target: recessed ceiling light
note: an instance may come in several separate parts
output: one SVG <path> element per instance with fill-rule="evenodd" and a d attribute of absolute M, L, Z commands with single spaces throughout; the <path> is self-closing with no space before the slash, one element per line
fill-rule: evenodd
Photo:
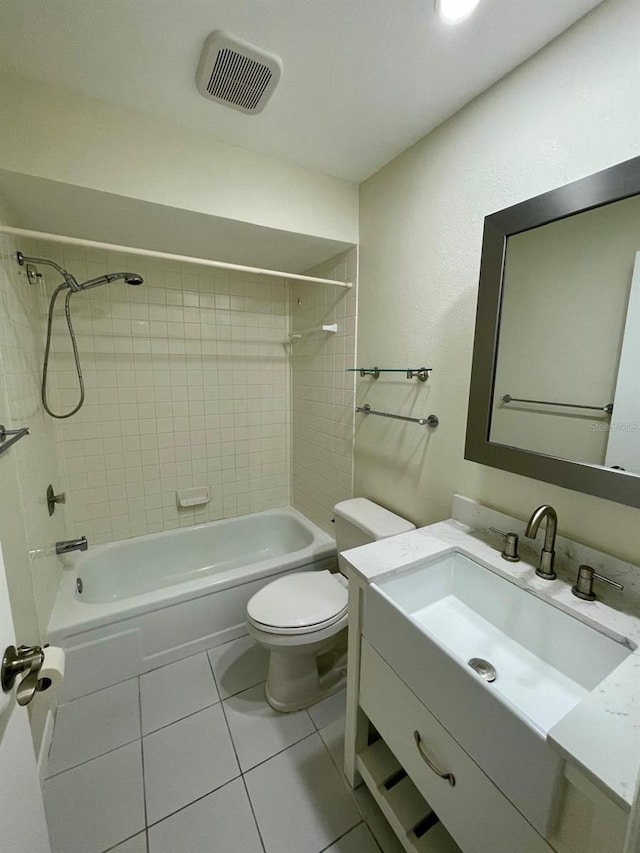
<path fill-rule="evenodd" d="M 435 4 L 438 15 L 445 23 L 452 24 L 458 23 L 470 16 L 479 4 L 481 0 L 436 0 Z"/>

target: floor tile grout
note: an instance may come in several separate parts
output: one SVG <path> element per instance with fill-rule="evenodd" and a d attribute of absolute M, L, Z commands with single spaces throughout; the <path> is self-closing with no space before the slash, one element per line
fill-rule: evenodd
<path fill-rule="evenodd" d="M 141 734 L 142 739 L 147 738 L 169 727 L 192 717 L 201 712 L 215 707 L 221 703 L 219 699 L 218 701 L 204 706 L 172 721 L 150 731 Z"/>
<path fill-rule="evenodd" d="M 271 759 L 281 755 L 289 749 L 297 745 L 316 734 L 318 732 L 311 732 L 308 734 L 303 736 L 280 750 L 279 750 L 246 770 L 241 770 L 242 775 L 247 774 L 271 760 Z"/>
<path fill-rule="evenodd" d="M 144 745 L 142 734 L 142 703 L 140 677 L 137 678 L 138 686 L 138 697 L 139 713 L 141 737 L 141 752 L 142 774 L 143 798 L 144 821 L 145 829 L 145 838 L 147 853 L 149 849 L 149 844 L 147 830 L 148 823 L 147 806 L 146 781 L 145 774 Z"/>
<path fill-rule="evenodd" d="M 144 740 L 159 732 L 164 730 L 178 723 L 188 719 L 202 712 L 218 705 L 222 705 L 226 723 L 229 734 L 240 769 L 242 774 L 249 772 L 260 766 L 276 756 L 281 754 L 291 747 L 310 737 L 315 734 L 320 734 L 321 730 L 316 727 L 311 717 L 311 722 L 314 726 L 314 731 L 307 734 L 294 741 L 281 749 L 248 768 L 242 770 L 237 754 L 235 743 L 224 708 L 224 703 L 226 699 L 203 707 L 187 715 L 145 734 L 139 736 L 99 754 L 59 772 L 46 777 L 45 781 L 55 778 L 61 775 L 98 759 L 115 751 L 138 741 L 141 741 L 141 747 L 144 755 Z"/>
<path fill-rule="evenodd" d="M 140 835 L 143 834 L 145 835 L 145 842 L 146 840 L 146 829 L 136 831 L 133 835 L 132 835 L 120 841 L 115 845 L 111 846 L 100 852 L 101 853 L 112 853 L 112 851 L 116 850 L 119 846 L 128 842 Z"/>
<path fill-rule="evenodd" d="M 130 676 L 113 683 L 88 692 L 61 703 L 57 706 L 56 710 L 69 705 L 79 700 L 124 683 L 138 679 L 171 665 L 183 661 L 201 654 L 206 654 L 211 669 L 211 662 L 208 653 L 248 636 L 248 633 L 241 636 L 204 650 L 196 652 L 168 663 L 153 668 L 137 675 Z M 217 683 L 212 668 L 212 672 L 217 688 Z"/>
<path fill-rule="evenodd" d="M 252 814 L 261 845 L 263 849 L 263 853 L 266 853 L 266 848 L 254 808 L 252 801 L 241 765 L 236 746 L 231 730 L 223 700 L 222 705 L 223 713 L 229 735 L 241 775 L 242 782 Z"/>
<path fill-rule="evenodd" d="M 73 698 L 56 706 L 56 710 L 66 707 L 74 703 L 90 696 L 94 696 L 98 693 L 108 690 L 119 685 L 134 681 L 142 676 L 134 675 L 113 683 L 88 692 Z"/>
<path fill-rule="evenodd" d="M 170 818 L 217 792 L 229 784 L 242 778 L 242 774 L 239 773 L 231 778 L 186 804 L 151 823 L 146 825 L 145 829 L 147 832 L 161 823 Z"/>
<path fill-rule="evenodd" d="M 125 747 L 142 740 L 142 736 L 138 736 L 106 751 L 78 763 L 56 773 L 46 776 L 43 782 L 47 782 L 71 771 L 76 769 Z"/>
<path fill-rule="evenodd" d="M 212 795 L 233 782 L 240 780 L 253 817 L 263 853 L 267 853 L 267 847 L 262 833 L 246 779 L 247 775 L 268 762 L 316 735 L 318 736 L 330 760 L 331 766 L 340 776 L 349 799 L 355 807 L 359 821 L 317 852 L 324 853 L 363 823 L 372 837 L 377 850 L 383 849 L 368 819 L 358 805 L 355 794 L 333 756 L 321 733 L 327 727 L 334 724 L 343 714 L 332 718 L 320 725 L 314 719 L 308 709 L 303 709 L 311 724 L 312 731 L 246 769 L 241 768 L 238 751 L 229 720 L 227 703 L 265 683 L 264 679 L 245 686 L 240 690 L 223 697 L 209 652 L 243 639 L 246 634 L 203 652 L 197 652 L 180 660 L 185 661 L 205 653 L 209 668 L 218 697 L 217 701 L 143 734 L 142 729 L 142 677 L 180 661 L 175 661 L 135 677 L 137 689 L 139 736 L 78 764 L 50 776 L 45 781 L 59 776 L 140 740 L 144 814 L 144 828 L 102 852 L 108 853 L 144 832 L 146 853 L 150 850 L 149 829 L 158 826 L 191 806 Z M 147 790 L 145 772 L 144 739 L 185 720 L 221 704 L 224 720 L 238 769 L 238 774 L 186 804 L 150 824 L 147 810 Z M 111 687 L 134 680 L 128 677 L 122 681 L 72 700 L 67 705 Z"/>
<path fill-rule="evenodd" d="M 361 820 L 347 830 L 319 851 L 317 853 L 324 853 L 352 832 L 359 826 L 364 823 L 366 825 L 365 819 L 361 819 Z"/>
<path fill-rule="evenodd" d="M 263 683 L 267 679 L 261 679 L 239 690 L 222 697 L 220 693 L 220 688 L 217 681 L 209 655 L 209 651 L 213 651 L 236 641 L 232 640 L 225 643 L 202 652 L 198 652 L 173 662 L 169 664 L 165 664 L 152 670 L 147 671 L 136 676 L 132 676 L 104 687 L 102 687 L 73 698 L 56 706 L 56 712 L 62 708 L 66 707 L 88 697 L 117 686 L 143 677 L 171 665 L 185 661 L 200 654 L 205 654 L 211 670 L 215 686 L 218 692 L 220 702 L 232 698 L 242 692 Z M 242 635 L 238 640 L 248 635 Z"/>

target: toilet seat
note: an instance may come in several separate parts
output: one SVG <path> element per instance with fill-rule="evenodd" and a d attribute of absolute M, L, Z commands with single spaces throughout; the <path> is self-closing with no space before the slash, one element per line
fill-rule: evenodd
<path fill-rule="evenodd" d="M 295 635 L 306 634 L 324 629 L 341 620 L 347 612 L 348 604 L 348 596 L 345 579 L 340 575 L 335 575 L 327 570 L 304 572 L 288 575 L 271 582 L 256 593 L 249 602 L 247 612 L 249 622 L 257 628 L 266 633 Z"/>

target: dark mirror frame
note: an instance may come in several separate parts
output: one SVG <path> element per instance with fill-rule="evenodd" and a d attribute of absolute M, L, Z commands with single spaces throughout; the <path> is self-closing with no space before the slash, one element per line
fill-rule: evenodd
<path fill-rule="evenodd" d="M 485 217 L 466 438 L 465 458 L 478 463 L 547 482 L 569 489 L 590 494 L 635 507 L 640 507 L 640 474 L 632 474 L 494 443 L 489 440 L 503 288 L 503 279 L 507 242 L 510 236 L 616 201 L 640 194 L 640 156 Z"/>

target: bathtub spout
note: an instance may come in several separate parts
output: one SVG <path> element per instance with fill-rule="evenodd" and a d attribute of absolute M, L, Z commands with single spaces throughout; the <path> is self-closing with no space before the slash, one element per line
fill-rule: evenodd
<path fill-rule="evenodd" d="M 85 535 L 77 539 L 56 542 L 55 548 L 57 556 L 77 550 L 82 552 L 88 550 L 88 541 Z"/>

